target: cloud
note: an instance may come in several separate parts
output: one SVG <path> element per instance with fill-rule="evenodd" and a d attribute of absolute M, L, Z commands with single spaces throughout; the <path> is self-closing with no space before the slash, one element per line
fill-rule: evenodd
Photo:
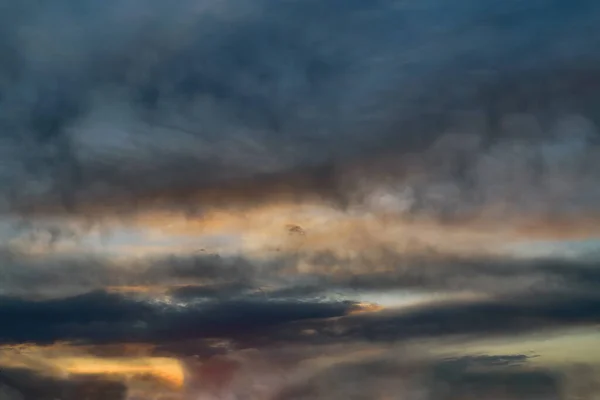
<path fill-rule="evenodd" d="M 364 346 L 378 351 L 424 338 L 439 344 L 450 338 L 487 338 L 594 324 L 599 317 L 597 254 L 532 257 L 516 244 L 541 239 L 587 239 L 598 236 L 600 158 L 598 92 L 600 59 L 596 54 L 600 4 L 577 0 L 567 7 L 559 1 L 455 1 L 425 0 L 419 3 L 391 0 L 290 0 L 182 0 L 168 7 L 158 0 L 62 0 L 41 4 L 26 0 L 2 8 L 0 23 L 0 91 L 0 257 L 0 343 L 10 344 L 67 342 L 94 347 L 100 360 L 119 353 L 124 341 L 154 345 L 148 357 L 166 354 L 202 375 L 214 373 L 235 391 L 259 390 L 250 376 L 279 390 L 289 382 L 261 361 L 241 352 L 251 349 L 298 364 L 291 392 L 282 391 L 283 398 L 422 396 L 433 363 L 446 370 L 468 365 L 445 383 L 480 399 L 501 386 L 554 394 L 553 375 L 526 371 L 522 355 L 455 360 L 340 359 L 349 349 Z M 363 302 L 381 302 L 382 311 L 357 313 L 370 310 Z"/>
<path fill-rule="evenodd" d="M 99 291 L 73 297 L 37 301 L 4 296 L 0 310 L 0 318 L 8 322 L 0 339 L 5 343 L 73 341 L 87 343 L 117 343 L 124 341 L 162 343 L 176 339 L 207 338 L 214 337 L 234 340 L 240 344 L 280 342 L 289 343 L 330 343 L 334 341 L 393 341 L 432 337 L 498 335 L 583 325 L 598 322 L 598 298 L 592 294 L 590 283 L 582 284 L 579 279 L 589 279 L 584 272 L 573 280 L 529 290 L 522 287 L 490 290 L 483 296 L 447 298 L 435 296 L 433 283 L 428 291 L 426 281 L 417 286 L 423 295 L 423 301 L 401 307 L 401 297 L 411 293 L 397 289 L 388 293 L 397 305 L 376 313 L 351 315 L 361 301 L 373 301 L 384 295 L 389 283 L 382 279 L 378 285 L 345 289 L 330 283 L 321 287 L 292 286 L 288 289 L 262 290 L 258 287 L 234 283 L 209 286 L 172 288 L 171 292 L 140 294 L 134 292 L 112 293 Z M 465 287 L 449 287 L 445 289 L 448 294 L 465 292 Z M 512 278 L 514 282 L 522 281 L 524 276 L 517 274 Z M 470 290 L 475 293 L 476 283 L 471 282 Z"/>
<path fill-rule="evenodd" d="M 42 301 L 33 301 L 4 297 L 0 309 L 0 318 L 7 323 L 0 337 L 0 341 L 6 344 L 33 343 L 49 343 L 62 341 L 110 343 L 129 342 L 158 342 L 168 340 L 196 338 L 243 336 L 252 332 L 258 332 L 270 327 L 297 320 L 330 318 L 346 314 L 355 305 L 351 302 L 303 301 L 299 299 L 278 299 L 242 298 L 220 301 L 213 299 L 199 298 L 188 303 L 154 300 L 146 301 L 104 292 L 95 292 L 74 297 Z"/>
<path fill-rule="evenodd" d="M 122 382 L 106 379 L 99 377 L 81 377 L 77 379 L 56 379 L 37 375 L 25 370 L 3 368 L 0 374 L 0 390 L 7 390 L 0 393 L 11 395 L 8 399 L 31 398 L 47 398 L 47 396 L 53 396 L 63 398 L 66 400 L 74 400 L 80 398 L 84 395 L 91 396 L 98 396 L 97 399 L 107 395 L 112 399 L 119 400 L 127 398 L 127 386 Z"/>
<path fill-rule="evenodd" d="M 350 397 L 359 398 L 392 398 L 399 396 L 408 399 L 449 399 L 460 398 L 515 399 L 537 395 L 552 399 L 557 398 L 563 389 L 563 381 L 555 371 L 547 369 L 529 370 L 525 367 L 501 365 L 490 363 L 495 357 L 481 356 L 477 359 L 461 357 L 451 361 L 433 359 L 404 359 L 392 356 L 379 356 L 348 362 L 340 362 L 314 373 L 309 379 L 285 387 L 273 398 L 278 399 L 341 399 Z M 528 359 L 523 355 L 505 355 L 504 359 Z M 484 369 L 481 364 L 484 359 L 488 362 Z"/>
<path fill-rule="evenodd" d="M 433 369 L 432 380 L 432 396 L 442 399 L 465 398 L 489 398 L 494 399 L 501 396 L 508 399 L 529 398 L 538 398 L 559 399 L 564 391 L 564 382 L 561 375 L 554 370 L 540 369 L 527 370 L 517 368 L 513 365 L 509 366 L 496 364 L 497 359 L 518 359 L 523 360 L 528 357 L 521 355 L 510 355 L 506 357 L 479 357 L 475 359 L 468 357 L 460 358 L 455 360 L 439 362 Z M 481 366 L 483 359 L 488 365 L 486 369 Z"/>
<path fill-rule="evenodd" d="M 462 177 L 460 157 L 451 149 L 439 150 L 448 157 L 429 159 L 429 168 L 451 163 L 452 180 L 426 184 L 416 208 L 438 208 L 439 190 L 452 194 L 475 179 L 485 180 L 482 201 L 499 200 L 490 180 L 499 179 L 501 186 L 513 181 L 511 173 L 499 166 L 511 164 L 516 156 L 523 161 L 513 167 L 529 172 L 508 189 L 499 190 L 505 203 L 535 176 L 535 162 L 513 148 L 514 136 L 535 137 L 539 124 L 542 137 L 554 136 L 544 125 L 555 125 L 560 132 L 586 129 L 596 138 L 593 124 L 547 120 L 544 111 L 555 109 L 593 117 L 592 85 L 580 85 L 595 76 L 598 60 L 587 50 L 593 47 L 595 5 L 582 2 L 566 10 L 558 3 L 523 6 L 513 1 L 500 6 L 487 1 L 476 7 L 463 0 L 453 13 L 437 0 L 415 8 L 396 1 L 384 0 L 366 4 L 339 2 L 323 5 L 313 1 L 289 2 L 232 0 L 218 3 L 185 1 L 168 9 L 154 0 L 96 4 L 89 0 L 74 8 L 65 0 L 52 5 L 9 7 L 4 14 L 2 50 L 11 61 L 0 71 L 3 108 L 3 165 L 1 176 L 5 211 L 53 207 L 86 210 L 89 204 L 111 204 L 113 209 L 134 209 L 168 196 L 174 204 L 181 194 L 231 190 L 218 198 L 240 201 L 253 192 L 255 201 L 269 198 L 261 193 L 279 191 L 302 192 L 294 184 L 323 197 L 338 196 L 326 175 L 357 158 L 379 156 L 384 149 L 397 159 L 425 150 L 450 129 L 475 131 L 485 149 L 491 139 L 491 149 L 475 159 L 479 177 Z M 592 174 L 571 183 L 574 189 L 593 180 Z M 530 190 L 524 208 L 538 201 L 535 190 Z M 450 209 L 458 208 L 457 200 L 444 195 Z M 462 111 L 472 110 L 483 115 L 483 126 L 478 118 Z M 220 189 L 218 185 L 231 182 L 239 189 Z M 591 193 L 580 207 L 597 202 Z M 569 139 L 565 146 L 569 148 L 580 139 Z M 506 18 L 520 23 L 506 26 Z M 598 170 L 593 162 L 587 171 Z M 293 182 L 288 189 L 280 182 Z"/>
<path fill-rule="evenodd" d="M 533 356 L 522 354 L 516 354 L 512 355 L 495 355 L 493 356 L 489 355 L 467 356 L 449 359 L 439 364 L 440 370 L 446 367 L 450 370 L 456 368 L 460 370 L 467 368 L 470 366 L 482 367 L 489 366 L 503 366 L 508 367 L 521 366 L 527 362 Z"/>
<path fill-rule="evenodd" d="M 599 299 L 593 294 L 555 292 L 543 295 L 535 294 L 497 298 L 435 302 L 406 309 L 390 310 L 384 312 L 345 317 L 330 321 L 301 322 L 282 327 L 275 335 L 289 342 L 307 340 L 312 343 L 329 343 L 337 341 L 367 340 L 377 342 L 391 343 L 421 338 L 475 337 L 490 337 L 590 325 L 597 323 L 599 316 L 597 311 Z"/>
<path fill-rule="evenodd" d="M 335 399 L 347 398 L 351 396 L 358 398 L 367 398 L 371 396 L 385 397 L 401 394 L 405 398 L 411 399 L 427 393 L 423 385 L 426 374 L 426 367 L 417 363 L 404 363 L 383 358 L 379 359 L 355 362 L 340 363 L 317 373 L 304 382 L 284 388 L 274 399 L 322 399 L 326 398 Z M 357 386 L 356 382 L 361 382 Z"/>
<path fill-rule="evenodd" d="M 536 258 L 523 258 L 493 255 L 448 254 L 425 249 L 413 252 L 371 244 L 360 250 L 353 249 L 346 252 L 299 250 L 295 252 L 272 252 L 267 254 L 222 256 L 205 252 L 190 255 L 174 253 L 168 256 L 150 256 L 139 259 L 116 260 L 99 254 L 64 255 L 60 254 L 30 255 L 5 249 L 2 258 L 0 292 L 5 296 L 31 300 L 58 299 L 99 290 L 130 295 L 146 299 L 157 296 L 185 301 L 196 298 L 229 299 L 250 296 L 257 298 L 288 298 L 307 299 L 340 297 L 350 300 L 381 297 L 377 293 L 398 297 L 408 292 L 432 295 L 436 292 L 447 293 L 484 293 L 488 295 L 503 295 L 526 292 L 543 293 L 558 290 L 590 290 L 599 279 L 596 257 L 566 258 L 562 259 L 552 256 Z"/>

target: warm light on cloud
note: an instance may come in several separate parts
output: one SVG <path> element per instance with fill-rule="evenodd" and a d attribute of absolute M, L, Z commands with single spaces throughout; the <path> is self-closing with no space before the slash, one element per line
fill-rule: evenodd
<path fill-rule="evenodd" d="M 553 239 L 560 240 L 600 237 L 600 232 L 594 218 L 568 221 L 533 219 L 507 219 L 503 221 L 487 221 L 483 219 L 466 220 L 446 223 L 424 219 L 408 219 L 399 215 L 381 214 L 375 212 L 347 213 L 321 205 L 280 204 L 276 206 L 265 206 L 242 211 L 212 212 L 196 218 L 177 213 L 141 215 L 135 223 L 150 236 L 171 235 L 184 235 L 197 238 L 197 248 L 207 251 L 241 251 L 259 256 L 277 252 L 312 252 L 327 251 L 342 255 L 350 256 L 354 253 L 367 253 L 377 246 L 384 247 L 406 254 L 438 251 L 443 253 L 479 255 L 504 253 L 507 244 L 529 241 Z M 225 242 L 221 248 L 212 248 L 206 240 L 219 235 L 232 237 L 229 247 Z M 302 235 L 289 229 L 290 225 L 301 227 Z"/>
<path fill-rule="evenodd" d="M 353 258 L 355 254 L 372 254 L 376 248 L 385 248 L 401 254 L 420 254 L 434 252 L 452 255 L 504 255 L 511 253 L 510 246 L 523 242 L 555 240 L 584 240 L 600 237 L 599 218 L 594 215 L 580 216 L 567 219 L 558 217 L 522 216 L 496 218 L 493 212 L 447 221 L 426 217 L 411 217 L 379 208 L 340 210 L 325 202 L 284 202 L 280 201 L 245 207 L 226 209 L 212 208 L 198 215 L 190 215 L 182 211 L 138 211 L 124 220 L 108 216 L 99 219 L 98 227 L 90 230 L 79 229 L 76 235 L 77 241 L 67 242 L 59 240 L 50 247 L 42 245 L 20 245 L 21 251 L 33 257 L 56 256 L 74 254 L 88 254 L 108 256 L 117 262 L 176 254 L 181 255 L 207 254 L 238 255 L 261 258 L 287 254 L 328 252 L 342 258 Z M 77 217 L 63 220 L 68 224 L 77 226 Z"/>
<path fill-rule="evenodd" d="M 384 307 L 380 305 L 372 303 L 360 302 L 362 303 L 358 303 L 352 307 L 348 313 L 351 315 L 353 314 L 357 314 L 375 312 L 380 311 L 384 309 Z"/>
<path fill-rule="evenodd" d="M 64 379 L 70 376 L 88 375 L 105 376 L 121 380 L 129 380 L 149 376 L 158 382 L 173 388 L 181 388 L 185 380 L 185 371 L 181 362 L 175 358 L 147 356 L 153 346 L 143 345 L 121 345 L 104 348 L 101 346 L 90 348 L 65 344 L 58 344 L 50 346 L 25 345 L 0 348 L 0 367 L 9 368 L 25 368 L 34 370 L 42 374 Z M 102 351 L 115 353 L 119 356 L 108 356 L 104 357 L 88 354 L 92 351 L 97 353 Z"/>
<path fill-rule="evenodd" d="M 54 364 L 59 368 L 69 374 L 82 375 L 96 375 L 121 376 L 127 378 L 132 378 L 142 375 L 148 375 L 175 387 L 181 387 L 184 382 L 184 372 L 181 364 L 177 359 L 156 357 L 148 358 L 120 358 L 110 359 L 94 358 L 72 357 L 54 359 Z"/>

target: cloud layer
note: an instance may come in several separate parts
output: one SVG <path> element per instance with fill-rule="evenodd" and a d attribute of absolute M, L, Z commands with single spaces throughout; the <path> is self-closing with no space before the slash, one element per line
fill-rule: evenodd
<path fill-rule="evenodd" d="M 594 290 L 600 280 L 597 245 L 600 194 L 599 87 L 600 4 L 584 0 L 476 1 L 331 0 L 183 1 L 167 5 L 157 0 L 56 0 L 51 3 L 24 0 L 0 7 L 0 163 L 0 387 L 40 387 L 42 392 L 74 396 L 81 377 L 98 379 L 132 399 L 172 392 L 184 400 L 247 395 L 257 399 L 450 398 L 451 393 L 477 398 L 551 396 L 578 391 L 571 385 L 585 380 L 583 373 L 570 374 L 574 356 L 560 364 L 541 353 L 493 352 L 499 342 L 590 329 L 598 323 L 600 300 Z M 486 340 L 486 351 L 469 354 L 469 347 Z"/>
<path fill-rule="evenodd" d="M 471 202 L 512 202 L 512 196 L 547 174 L 550 183 L 542 195 L 553 197 L 577 195 L 596 178 L 596 149 L 581 150 L 589 140 L 595 141 L 593 85 L 597 60 L 593 57 L 596 6 L 583 0 L 566 9 L 559 3 L 482 3 L 476 6 L 465 0 L 449 8 L 436 0 L 417 6 L 386 0 L 364 4 L 333 1 L 325 5 L 315 2 L 183 2 L 168 9 L 152 0 L 97 4 L 87 0 L 76 6 L 65 0 L 53 5 L 6 7 L 2 48 L 10 62 L 2 69 L 4 209 L 26 209 L 43 203 L 69 209 L 96 201 L 117 203 L 113 207 L 133 207 L 137 200 L 206 190 L 224 182 L 260 179 L 265 174 L 277 174 L 289 183 L 288 172 L 323 165 L 310 175 L 327 175 L 332 167 L 387 150 L 395 158 L 436 145 L 425 167 L 443 172 L 418 195 L 417 208 L 435 209 L 467 207 Z M 527 190 L 522 207 L 572 203 L 584 207 L 597 201 L 589 188 L 584 199 L 544 201 L 535 197 L 539 190 Z M 308 178 L 309 190 L 329 192 L 332 178 Z M 467 140 L 435 140 L 456 130 L 474 136 Z M 546 146 L 518 143 L 526 138 L 551 141 Z M 451 204 L 441 205 L 433 199 L 440 190 Z M 240 199 L 257 190 L 242 183 Z M 569 169 L 552 170 L 561 161 Z M 468 200 L 458 192 L 481 198 Z M 392 177 L 404 171 L 388 171 Z"/>

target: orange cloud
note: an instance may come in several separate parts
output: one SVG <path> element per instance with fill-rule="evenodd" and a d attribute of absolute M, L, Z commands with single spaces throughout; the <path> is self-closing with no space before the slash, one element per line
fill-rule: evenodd
<path fill-rule="evenodd" d="M 348 314 L 350 315 L 364 313 L 381 311 L 385 308 L 377 304 L 371 303 L 362 302 L 356 304 L 349 310 Z"/>
<path fill-rule="evenodd" d="M 139 216 L 133 223 L 151 235 L 187 235 L 199 238 L 198 247 L 202 246 L 201 238 L 216 235 L 230 235 L 240 238 L 241 244 L 236 250 L 259 256 L 278 251 L 290 253 L 327 251 L 345 257 L 350 257 L 356 253 L 367 253 L 383 247 L 405 254 L 418 253 L 434 250 L 442 253 L 475 255 L 496 253 L 503 245 L 527 240 L 566 239 L 580 239 L 600 236 L 600 217 L 593 217 L 567 220 L 534 218 L 528 219 L 522 218 L 506 219 L 501 221 L 482 218 L 465 219 L 446 223 L 431 219 L 409 219 L 399 215 L 381 214 L 362 212 L 343 212 L 321 204 L 288 204 L 265 205 L 242 211 L 214 211 L 197 218 L 189 217 L 181 213 L 150 213 Z"/>
<path fill-rule="evenodd" d="M 126 378 L 134 378 L 137 376 L 148 375 L 169 385 L 176 388 L 182 387 L 184 380 L 184 371 L 180 361 L 172 358 L 158 357 L 122 358 L 109 358 L 71 357 L 63 357 L 55 360 L 55 365 L 62 370 L 69 374 L 76 375 L 99 375 L 120 376 Z"/>
<path fill-rule="evenodd" d="M 128 345 L 98 346 L 91 348 L 72 346 L 68 344 L 58 344 L 49 346 L 23 345 L 0 348 L 0 367 L 9 368 L 25 368 L 41 374 L 63 379 L 67 379 L 72 376 L 90 375 L 110 377 L 126 381 L 130 381 L 145 376 L 150 376 L 158 383 L 171 388 L 180 388 L 184 385 L 185 375 L 184 367 L 181 362 L 175 358 L 150 356 L 153 347 L 148 345 Z M 106 356 L 97 355 L 104 352 Z"/>

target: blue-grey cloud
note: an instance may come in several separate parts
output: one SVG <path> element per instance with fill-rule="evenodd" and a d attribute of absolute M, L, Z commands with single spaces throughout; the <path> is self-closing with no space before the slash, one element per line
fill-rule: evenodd
<path fill-rule="evenodd" d="M 0 309 L 0 318 L 6 322 L 0 336 L 0 340 L 6 343 L 72 341 L 88 343 L 118 343 L 124 341 L 141 341 L 164 343 L 179 339 L 223 338 L 236 341 L 241 346 L 269 345 L 275 343 L 310 343 L 314 344 L 345 343 L 357 341 L 391 342 L 420 338 L 442 338 L 454 335 L 503 335 L 593 324 L 599 320 L 599 299 L 591 292 L 565 288 L 527 293 L 512 292 L 504 296 L 499 295 L 488 299 L 458 300 L 447 303 L 436 301 L 406 310 L 389 309 L 383 312 L 344 316 L 356 309 L 356 302 L 323 296 L 289 296 L 252 291 L 239 291 L 227 287 L 201 293 L 192 291 L 184 296 L 179 295 L 146 297 L 98 292 L 60 299 L 31 301 L 20 298 L 3 297 Z"/>
<path fill-rule="evenodd" d="M 540 332 L 557 328 L 587 326 L 597 323 L 600 316 L 597 311 L 599 300 L 595 294 L 558 291 L 553 293 L 516 295 L 480 300 L 455 301 L 450 303 L 440 302 L 413 308 L 409 310 L 390 310 L 378 313 L 350 316 L 332 321 L 318 321 L 293 324 L 274 331 L 274 337 L 284 341 L 308 341 L 315 343 L 350 342 L 356 340 L 390 343 L 418 338 L 443 338 L 458 335 L 475 338 L 484 336 L 489 337 L 518 334 L 528 332 Z M 312 335 L 304 335 L 309 330 Z"/>
<path fill-rule="evenodd" d="M 174 4 L 153 0 L 73 0 L 0 2 L 0 206 L 0 214 L 73 211 L 94 218 L 96 212 L 126 213 L 156 207 L 183 209 L 197 216 L 204 208 L 249 205 L 280 200 L 326 200 L 337 207 L 353 211 L 357 205 L 376 210 L 449 218 L 470 216 L 486 209 L 500 210 L 496 218 L 512 213 L 541 218 L 597 215 L 600 196 L 599 100 L 600 78 L 600 3 L 590 0 L 471 1 L 337 0 L 182 0 Z M 340 259 L 328 253 L 287 255 L 265 262 L 244 257 L 176 256 L 120 265 L 99 257 L 35 259 L 10 249 L 0 250 L 0 343 L 73 341 L 83 343 L 152 342 L 168 348 L 174 342 L 214 337 L 231 340 L 241 348 L 276 344 L 389 343 L 421 338 L 476 337 L 511 334 L 598 323 L 600 301 L 594 290 L 600 280 L 597 265 L 591 261 L 448 259 L 439 254 L 409 257 L 382 250 L 380 259 Z M 344 316 L 355 307 L 352 296 L 361 292 L 405 289 L 448 292 L 485 291 L 490 299 L 428 304 L 408 310 Z M 496 387 L 519 387 L 514 396 L 553 395 L 556 391 L 554 375 L 513 372 L 493 374 L 461 372 L 444 379 L 459 392 L 483 398 Z M 409 374 L 415 368 L 375 362 L 368 365 L 348 366 L 324 375 L 325 379 Z M 283 398 L 336 398 L 316 379 L 294 393 L 282 393 Z M 460 362 L 509 369 L 524 359 L 517 356 Z M 116 294 L 112 288 L 155 286 L 165 292 Z M 376 380 L 351 394 L 369 398 L 382 381 Z M 52 246 L 58 236 L 79 234 L 49 228 L 47 245 Z M 456 371 L 459 362 L 445 360 L 439 369 Z M 299 270 L 299 260 L 317 267 L 310 273 Z M 333 300 L 341 291 L 348 300 Z M 338 397 L 349 398 L 344 386 Z M 414 376 L 422 387 L 424 374 Z"/>
<path fill-rule="evenodd" d="M 472 110 L 483 115 L 483 125 L 467 117 L 467 127 L 489 142 L 527 130 L 527 124 L 511 128 L 503 122 L 510 113 L 528 113 L 545 125 L 562 112 L 581 113 L 594 121 L 597 68 L 595 18 L 600 10 L 593 1 L 576 1 L 567 7 L 561 2 L 474 2 L 463 0 L 450 6 L 436 0 L 414 4 L 393 0 L 368 2 L 265 1 L 183 2 L 167 7 L 157 0 L 110 2 L 60 0 L 51 4 L 23 3 L 4 7 L 0 49 L 5 53 L 0 79 L 3 166 L 1 179 L 6 209 L 23 208 L 43 202 L 70 208 L 97 199 L 135 206 L 134 198 L 261 175 L 341 162 L 346 159 L 396 148 L 400 153 L 425 148 L 438 136 L 453 126 L 454 114 Z"/>
<path fill-rule="evenodd" d="M 345 258 L 328 252 L 290 255 L 284 254 L 268 259 L 200 253 L 196 255 L 173 255 L 126 262 L 115 262 L 101 256 L 64 256 L 56 255 L 40 258 L 5 249 L 0 253 L 1 267 L 0 295 L 30 300 L 55 299 L 101 290 L 127 290 L 132 287 L 151 290 L 144 296 L 151 297 L 159 293 L 182 301 L 197 298 L 212 298 L 229 299 L 252 295 L 258 297 L 311 299 L 341 296 L 350 299 L 363 293 L 415 291 L 434 293 L 480 292 L 497 295 L 506 295 L 510 293 L 545 293 L 557 290 L 586 291 L 593 290 L 600 280 L 600 272 L 597 259 L 557 259 L 553 258 L 515 259 L 500 257 L 453 256 L 442 254 L 403 254 L 384 248 L 374 255 Z M 301 265 L 311 265 L 311 271 L 302 270 Z"/>
<path fill-rule="evenodd" d="M 181 339 L 242 336 L 263 331 L 268 328 L 296 320 L 330 318 L 346 314 L 353 306 L 353 302 L 307 301 L 291 299 L 240 298 L 222 301 L 217 298 L 200 298 L 187 302 L 161 302 L 159 298 L 147 301 L 99 291 L 73 297 L 42 301 L 32 301 L 4 296 L 0 308 L 0 318 L 5 322 L 0 337 L 0 341 L 6 344 L 29 343 L 52 343 L 58 341 L 71 341 L 85 343 L 117 343 L 134 341 L 160 342 Z"/>

